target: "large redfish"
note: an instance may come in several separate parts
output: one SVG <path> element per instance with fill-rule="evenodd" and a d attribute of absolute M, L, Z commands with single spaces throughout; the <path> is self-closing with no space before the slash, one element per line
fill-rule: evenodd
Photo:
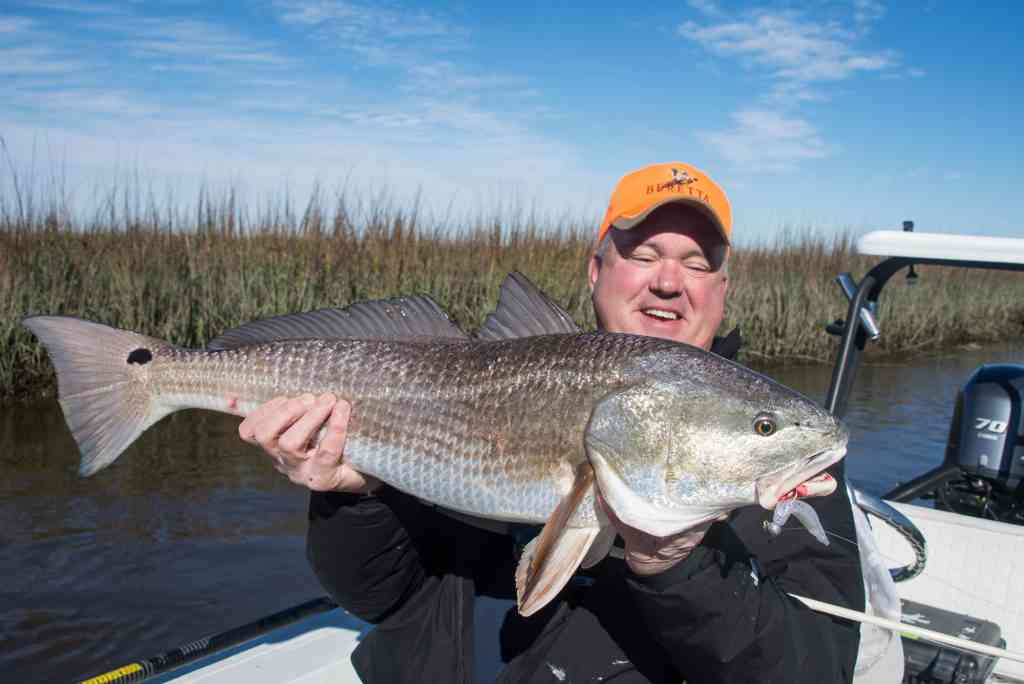
<path fill-rule="evenodd" d="M 273 396 L 331 392 L 353 404 L 344 456 L 352 466 L 418 498 L 461 513 L 496 520 L 547 524 L 524 554 L 517 575 L 520 612 L 534 613 L 557 593 L 580 564 L 590 566 L 608 553 L 615 531 L 595 503 L 595 484 L 620 521 L 655 537 L 669 536 L 752 503 L 771 509 L 782 495 L 839 460 L 845 453 L 847 431 L 836 419 L 805 397 L 729 360 L 691 346 L 658 338 L 599 332 L 582 333 L 567 315 L 517 273 L 504 282 L 498 306 L 474 337 L 464 335 L 428 296 L 407 297 L 266 319 L 229 331 L 203 349 L 186 349 L 143 335 L 69 317 L 35 316 L 23 321 L 48 350 L 57 372 L 60 404 L 82 455 L 80 473 L 90 475 L 111 464 L 143 431 L 176 409 L 201 408 L 244 414 Z"/>

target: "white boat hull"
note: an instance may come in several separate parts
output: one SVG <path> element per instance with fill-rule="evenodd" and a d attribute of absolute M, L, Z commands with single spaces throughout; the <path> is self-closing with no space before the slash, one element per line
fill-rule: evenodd
<path fill-rule="evenodd" d="M 1009 650 L 1021 651 L 1024 643 L 1024 527 L 971 517 L 912 505 L 888 502 L 913 521 L 927 539 L 928 559 L 924 572 L 913 579 L 896 584 L 902 598 L 994 622 L 999 625 Z M 914 556 L 909 544 L 891 527 L 872 520 L 873 528 L 880 550 L 894 567 L 913 563 Z M 1024 664 L 1001 658 L 996 667 L 995 674 L 1024 681 Z"/>
<path fill-rule="evenodd" d="M 340 609 L 335 609 L 299 621 L 217 654 L 209 656 L 149 681 L 154 682 L 174 682 L 178 684 L 211 684 L 244 682 L 248 684 L 356 684 L 360 681 L 350 661 L 350 655 L 363 635 L 372 626 L 353 617 Z"/>

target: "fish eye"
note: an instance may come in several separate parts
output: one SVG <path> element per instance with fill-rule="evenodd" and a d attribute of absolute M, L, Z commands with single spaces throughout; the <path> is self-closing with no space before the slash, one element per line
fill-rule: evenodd
<path fill-rule="evenodd" d="M 756 433 L 761 436 L 768 437 L 772 435 L 776 432 L 777 428 L 776 422 L 771 417 L 762 415 L 756 418 L 753 425 Z"/>

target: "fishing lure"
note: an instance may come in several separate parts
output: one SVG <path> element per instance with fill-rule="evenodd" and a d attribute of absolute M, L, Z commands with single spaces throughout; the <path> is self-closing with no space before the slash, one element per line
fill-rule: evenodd
<path fill-rule="evenodd" d="M 807 503 L 794 498 L 779 502 L 776 506 L 771 521 L 765 521 L 764 527 L 771 536 L 776 537 L 782 532 L 783 527 L 790 517 L 794 516 L 807 530 L 816 539 L 825 546 L 829 546 L 829 541 L 816 511 Z"/>

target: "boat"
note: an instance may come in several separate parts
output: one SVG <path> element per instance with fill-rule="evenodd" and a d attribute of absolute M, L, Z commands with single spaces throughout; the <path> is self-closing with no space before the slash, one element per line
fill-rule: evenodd
<path fill-rule="evenodd" d="M 902 607 L 900 624 L 906 682 L 1024 682 L 1024 658 L 1005 650 L 1024 646 L 1024 585 L 1018 574 L 1024 566 L 1024 523 L 1019 502 L 1024 499 L 1024 399 L 1010 390 L 999 414 L 977 414 L 979 405 L 990 411 L 992 403 L 972 402 L 970 391 L 1013 386 L 1017 375 L 1024 379 L 1024 366 L 979 369 L 958 397 L 945 464 L 878 498 L 851 489 L 852 498 L 873 522 L 871 534 L 895 584 Z M 342 684 L 360 681 L 350 662 L 350 653 L 372 626 L 350 615 L 326 598 L 318 598 L 244 626 L 84 680 L 85 684 L 113 684 L 117 682 L 163 682 L 216 684 L 220 682 Z M 835 278 L 850 303 L 845 318 L 827 327 L 840 339 L 825 407 L 839 417 L 845 413 L 862 353 L 882 333 L 876 315 L 880 293 L 893 276 L 905 270 L 912 279 L 915 265 L 1024 271 L 1024 239 L 914 232 L 911 222 L 905 222 L 902 231 L 874 231 L 856 241 L 856 252 L 882 258 L 858 283 L 849 272 Z M 964 447 L 964 437 L 979 431 L 991 446 L 985 457 Z M 941 505 L 932 507 L 910 503 L 928 495 Z M 952 646 L 935 642 L 946 633 Z"/>
<path fill-rule="evenodd" d="M 874 517 L 894 524 L 873 526 L 873 537 L 882 556 L 897 566 L 891 569 L 902 604 L 902 623 L 935 627 L 961 638 L 1019 649 L 1024 642 L 1024 586 L 1016 572 L 1024 566 L 1024 488 L 1020 475 L 1024 470 L 1024 403 L 1016 387 L 1024 388 L 1024 366 L 1007 364 L 980 367 L 958 392 L 943 465 L 893 489 L 873 504 L 859 491 L 853 498 Z M 882 289 L 897 274 L 906 270 L 908 278 L 916 278 L 915 264 L 975 269 L 1024 271 L 1024 239 L 913 232 L 913 222 L 904 222 L 903 231 L 877 231 L 865 234 L 855 243 L 858 254 L 883 257 L 858 283 L 846 272 L 836 277 L 849 302 L 846 320 L 829 328 L 841 337 L 825 406 L 833 415 L 844 416 L 854 382 L 858 363 L 867 343 L 881 335 L 875 315 Z M 950 650 L 904 637 L 905 666 L 913 681 L 1024 682 L 1024 662 L 1008 657 L 980 659 L 957 649 Z M 936 502 L 935 507 L 911 504 L 924 496 Z M 915 541 L 925 540 L 926 555 Z"/>

